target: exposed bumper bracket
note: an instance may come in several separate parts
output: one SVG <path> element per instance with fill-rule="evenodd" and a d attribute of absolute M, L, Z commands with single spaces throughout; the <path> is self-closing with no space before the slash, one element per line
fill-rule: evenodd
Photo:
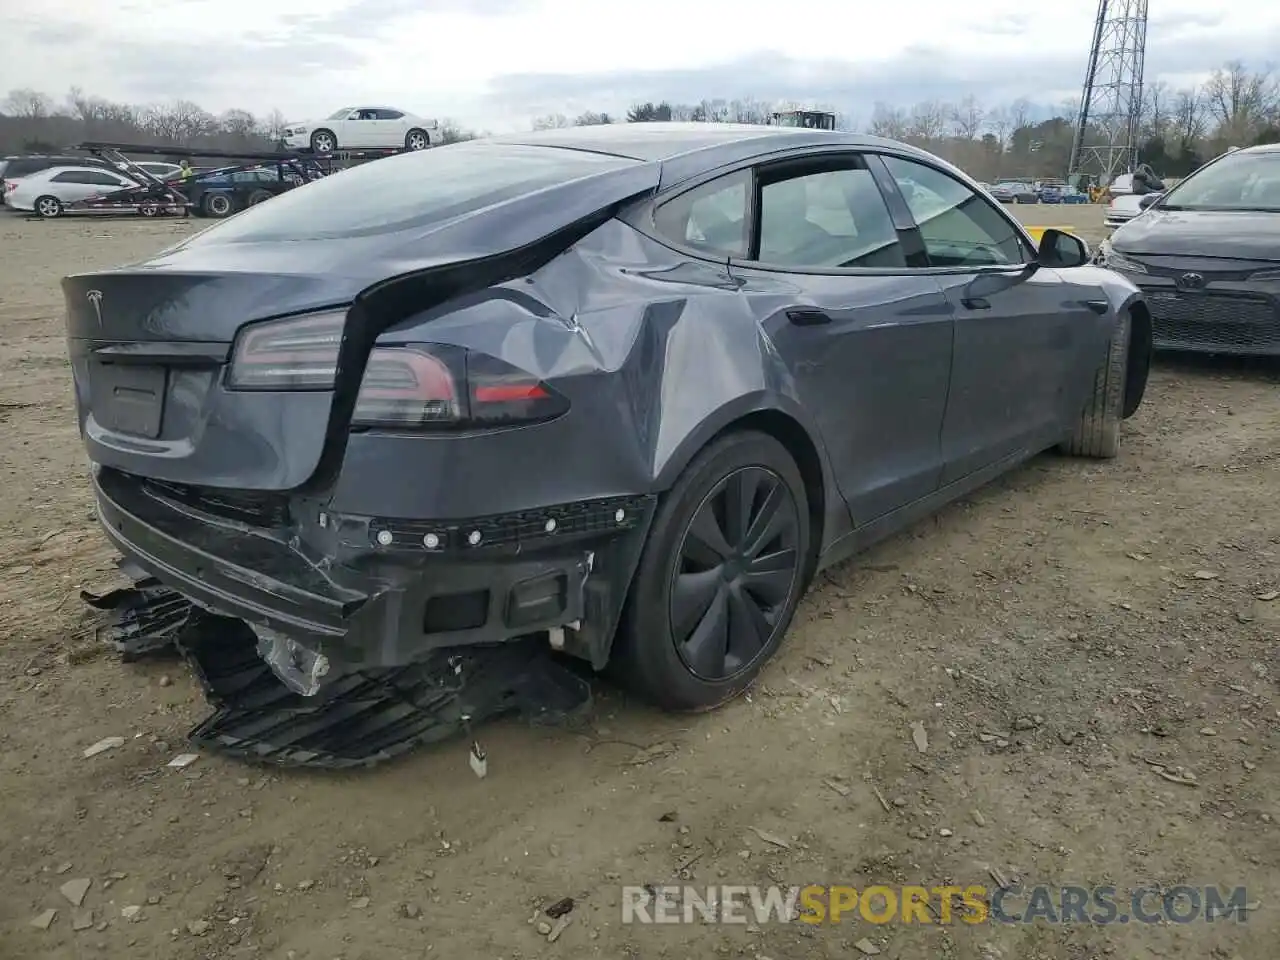
<path fill-rule="evenodd" d="M 355 671 L 328 678 L 313 696 L 302 696 L 282 683 L 259 653 L 256 634 L 242 621 L 210 614 L 153 580 L 146 580 L 101 596 L 83 594 L 86 602 L 106 615 L 99 636 L 120 651 L 127 660 L 175 648 L 189 663 L 216 711 L 189 732 L 194 745 L 251 761 L 286 766 L 341 768 L 368 766 L 394 758 L 419 745 L 466 734 L 471 724 L 516 712 L 535 722 L 560 722 L 590 704 L 589 682 L 552 657 L 545 644 L 534 638 L 493 645 L 435 650 L 427 661 L 397 668 Z"/>

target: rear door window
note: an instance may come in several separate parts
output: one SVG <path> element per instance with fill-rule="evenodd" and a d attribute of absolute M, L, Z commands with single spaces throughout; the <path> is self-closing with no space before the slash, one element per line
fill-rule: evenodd
<path fill-rule="evenodd" d="M 821 171 L 766 183 L 761 190 L 759 261 L 766 264 L 812 269 L 837 269 L 860 268 L 897 269 L 907 265 L 888 207 L 870 171 L 851 167 Z"/>
<path fill-rule="evenodd" d="M 751 171 L 744 170 L 718 178 L 684 193 L 658 207 L 654 214 L 655 226 L 659 233 L 678 244 L 715 255 L 744 257 L 748 254 L 750 238 L 747 234 L 747 214 L 752 182 Z"/>
<path fill-rule="evenodd" d="M 188 246 L 223 243 L 346 238 L 387 234 L 441 222 L 545 188 L 635 165 L 639 160 L 559 148 L 476 142 L 456 144 L 377 160 L 320 179 L 283 194 L 270 204 L 259 204 L 208 229 L 188 241 Z"/>

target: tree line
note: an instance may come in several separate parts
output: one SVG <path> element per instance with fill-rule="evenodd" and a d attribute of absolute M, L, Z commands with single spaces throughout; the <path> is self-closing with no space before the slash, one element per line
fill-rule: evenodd
<path fill-rule="evenodd" d="M 161 104 L 139 105 L 115 102 L 72 88 L 61 101 L 40 90 L 26 88 L 11 90 L 0 106 L 0 155 L 27 152 L 59 152 L 84 141 L 102 141 L 174 147 L 174 157 L 199 149 L 263 151 L 274 150 L 283 134 L 287 121 L 278 109 L 260 115 L 244 109 L 231 109 L 216 115 L 187 100 L 177 100 Z M 438 142 L 454 142 L 479 136 L 454 120 L 442 120 L 437 135 Z"/>
<path fill-rule="evenodd" d="M 1026 98 L 992 109 L 970 94 L 956 102 L 926 101 L 907 109 L 877 102 L 864 126 L 866 133 L 915 144 L 956 164 L 978 179 L 992 181 L 1002 178 L 1063 176 L 1067 171 L 1080 108 L 1078 100 L 1058 104 L 1047 118 Z M 1227 149 L 1280 141 L 1280 80 L 1269 70 L 1255 71 L 1235 60 L 1216 70 L 1198 88 L 1174 89 L 1161 80 L 1145 84 L 1140 105 L 1139 158 L 1165 176 L 1182 177 Z M 736 99 L 678 103 L 637 103 L 623 117 L 589 111 L 574 118 L 551 113 L 533 121 L 534 129 L 619 122 L 686 121 L 765 123 L 772 113 L 800 108 L 794 103 Z M 1106 131 L 1091 123 L 1082 143 L 1086 146 L 1106 142 Z M 838 130 L 855 130 L 857 125 L 832 107 L 816 107 L 836 114 Z"/>
<path fill-rule="evenodd" d="M 261 116 L 239 108 L 215 116 L 189 101 L 143 106 L 116 103 L 72 89 L 62 102 L 34 89 L 11 90 L 0 111 L 0 153 L 49 151 L 87 140 L 152 143 L 175 146 L 175 157 L 185 149 L 272 149 L 286 125 L 278 109 Z M 1047 112 L 1023 98 L 1005 106 L 989 107 L 972 94 L 955 102 L 927 101 L 906 109 L 877 102 L 864 126 L 868 133 L 913 143 L 947 159 L 981 180 L 1064 175 L 1068 165 L 1080 105 L 1068 101 Z M 1141 102 L 1140 157 L 1164 176 L 1183 176 L 1229 147 L 1280 141 L 1280 80 L 1269 70 L 1253 70 L 1236 60 L 1215 71 L 1198 88 L 1172 89 L 1161 80 L 1146 84 Z M 533 129 L 617 123 L 677 121 L 763 123 L 775 112 L 799 108 L 795 103 L 759 99 L 706 99 L 695 103 L 639 102 L 621 115 L 590 111 L 571 117 L 556 112 L 533 120 Z M 439 142 L 466 140 L 481 135 L 450 119 L 441 123 Z M 837 115 L 837 128 L 852 131 L 857 124 L 837 110 L 817 106 Z M 1084 141 L 1087 146 L 1104 138 L 1105 131 L 1091 126 Z"/>

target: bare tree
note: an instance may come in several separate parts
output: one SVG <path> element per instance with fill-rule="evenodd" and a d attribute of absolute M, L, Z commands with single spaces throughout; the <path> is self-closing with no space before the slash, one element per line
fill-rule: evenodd
<path fill-rule="evenodd" d="M 1170 121 L 1171 97 L 1167 83 L 1161 80 L 1156 80 L 1145 84 L 1143 94 L 1142 117 L 1151 137 L 1163 138 L 1168 131 Z"/>
<path fill-rule="evenodd" d="M 574 121 L 575 126 L 608 125 L 614 122 L 611 116 L 607 113 L 603 112 L 599 113 L 588 111 L 579 115 Z"/>
<path fill-rule="evenodd" d="M 256 135 L 259 130 L 259 122 L 250 111 L 239 109 L 232 109 L 223 113 L 218 119 L 220 129 L 235 139 L 241 141 L 247 141 Z"/>
<path fill-rule="evenodd" d="M 1250 72 L 1241 61 L 1232 61 L 1213 73 L 1204 86 L 1204 100 L 1211 117 L 1217 121 L 1220 137 L 1234 141 L 1246 139 L 1254 132 L 1274 102 L 1276 92 L 1274 79 L 1269 71 Z"/>
<path fill-rule="evenodd" d="M 1008 113 L 1011 134 L 1022 128 L 1029 126 L 1031 113 L 1031 104 L 1024 98 L 1019 98 L 1009 106 Z"/>
<path fill-rule="evenodd" d="M 752 99 L 739 99 L 730 101 L 727 108 L 727 112 L 731 122 L 754 124 L 763 124 L 767 122 L 772 111 L 770 104 Z"/>
<path fill-rule="evenodd" d="M 997 109 L 987 115 L 987 125 L 995 139 L 1000 151 L 1004 150 L 1007 146 L 1009 136 L 1013 126 L 1013 122 L 1005 109 Z"/>
<path fill-rule="evenodd" d="M 986 115 L 985 111 L 976 97 L 971 94 L 966 96 L 953 108 L 951 119 L 955 136 L 967 140 L 976 140 L 982 130 Z"/>
<path fill-rule="evenodd" d="M 1207 120 L 1204 99 L 1199 90 L 1192 89 L 1179 91 L 1175 96 L 1171 122 L 1177 146 L 1180 152 L 1184 154 L 1193 151 L 1197 142 L 1204 136 Z"/>
<path fill-rule="evenodd" d="M 572 125 L 569 120 L 563 113 L 551 113 L 535 119 L 532 124 L 533 130 L 543 130 L 563 128 Z"/>
<path fill-rule="evenodd" d="M 877 102 L 873 111 L 869 131 L 874 135 L 891 139 L 902 139 L 907 135 L 909 128 L 908 117 L 902 109 Z"/>
<path fill-rule="evenodd" d="M 40 91 L 29 88 L 18 88 L 10 91 L 6 98 L 4 105 L 5 112 L 13 116 L 26 119 L 42 119 L 51 116 L 55 110 L 52 98 Z"/>
<path fill-rule="evenodd" d="M 436 134 L 436 142 L 442 145 L 475 139 L 477 135 L 473 132 L 462 127 L 457 121 L 446 119 L 441 121 Z"/>
<path fill-rule="evenodd" d="M 908 125 L 907 139 L 925 143 L 931 143 L 941 138 L 945 132 L 948 118 L 953 109 L 938 101 L 925 101 L 917 104 L 912 108 Z"/>
<path fill-rule="evenodd" d="M 281 140 L 287 127 L 287 120 L 279 109 L 272 109 L 260 123 L 260 133 L 273 142 Z"/>

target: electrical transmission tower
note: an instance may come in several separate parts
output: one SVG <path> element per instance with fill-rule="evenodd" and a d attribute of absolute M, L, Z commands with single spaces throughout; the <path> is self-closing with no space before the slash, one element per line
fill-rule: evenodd
<path fill-rule="evenodd" d="M 1097 175 L 1102 184 L 1110 183 L 1116 175 L 1132 171 L 1137 162 L 1142 107 L 1148 0 L 1099 0 L 1093 38 L 1070 159 L 1069 174 L 1091 173 Z"/>

